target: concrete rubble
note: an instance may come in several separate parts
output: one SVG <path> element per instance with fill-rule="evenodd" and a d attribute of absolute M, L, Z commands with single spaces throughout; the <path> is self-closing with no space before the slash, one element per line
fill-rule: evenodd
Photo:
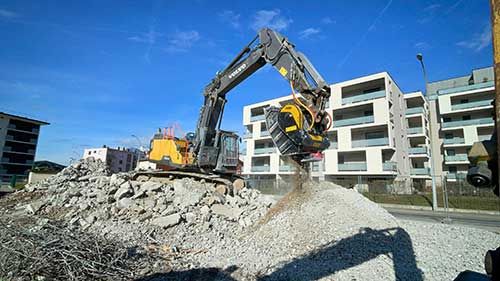
<path fill-rule="evenodd" d="M 99 226 L 109 220 L 139 224 L 151 227 L 169 228 L 181 224 L 192 224 L 196 222 L 206 224 L 205 228 L 216 227 L 222 223 L 236 224 L 242 227 L 249 226 L 266 213 L 272 202 L 261 197 L 257 190 L 246 189 L 239 182 L 233 192 L 223 185 L 194 180 L 189 178 L 175 179 L 162 178 L 160 182 L 148 181 L 143 177 L 139 177 L 144 181 L 132 180 L 133 172 L 110 175 L 105 164 L 100 161 L 90 158 L 78 162 L 68 167 L 56 175 L 34 185 L 25 187 L 27 192 L 44 191 L 48 194 L 41 199 L 24 206 L 25 211 L 34 215 L 42 209 L 46 212 L 63 207 L 68 209 L 64 219 L 72 225 L 80 225 L 88 228 L 94 225 Z"/>
<path fill-rule="evenodd" d="M 12 217 L 22 214 L 44 220 L 48 217 L 65 222 L 68 227 L 118 240 L 133 246 L 161 248 L 162 253 L 169 256 L 168 265 L 171 271 L 165 275 L 166 280 L 188 280 L 202 276 L 213 280 L 452 280 L 463 270 L 482 271 L 484 251 L 500 245 L 500 234 L 464 227 L 399 221 L 383 209 L 356 192 L 327 182 L 305 184 L 303 190 L 293 192 L 279 201 L 247 187 L 241 182 L 235 182 L 232 188 L 189 178 L 151 180 L 143 176 L 133 179 L 133 173 L 110 174 L 103 162 L 86 159 L 71 165 L 58 174 L 26 189 L 19 194 L 43 194 L 28 202 L 16 203 Z M 159 269 L 154 267 L 141 270 L 140 276 L 153 276 Z"/>

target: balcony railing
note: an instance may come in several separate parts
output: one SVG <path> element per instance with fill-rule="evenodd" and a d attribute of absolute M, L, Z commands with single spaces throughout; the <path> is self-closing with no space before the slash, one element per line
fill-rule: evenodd
<path fill-rule="evenodd" d="M 244 134 L 243 139 L 249 139 L 253 137 L 253 134 L 250 132 L 248 132 Z"/>
<path fill-rule="evenodd" d="M 424 114 L 424 108 L 422 107 L 415 107 L 411 108 L 407 108 L 405 112 L 406 115 L 417 114 Z"/>
<path fill-rule="evenodd" d="M 445 162 L 464 162 L 468 161 L 468 159 L 467 154 L 458 154 L 451 156 L 445 155 Z"/>
<path fill-rule="evenodd" d="M 365 116 L 352 118 L 348 118 L 334 121 L 333 124 L 334 127 L 339 127 L 355 125 L 370 123 L 373 123 L 374 121 L 374 116 L 372 115 L 370 116 Z"/>
<path fill-rule="evenodd" d="M 12 151 L 12 147 L 8 146 L 4 146 L 3 151 L 8 152 Z"/>
<path fill-rule="evenodd" d="M 466 126 L 475 125 L 488 124 L 492 124 L 494 123 L 493 119 L 488 117 L 489 118 L 482 118 L 467 120 L 462 120 L 447 122 L 443 122 L 442 124 L 443 128 L 459 127 Z"/>
<path fill-rule="evenodd" d="M 269 131 L 265 130 L 267 131 L 261 131 L 260 134 L 261 137 L 265 137 L 270 136 L 270 135 Z"/>
<path fill-rule="evenodd" d="M 479 141 L 482 141 L 491 140 L 492 136 L 490 135 L 479 135 L 478 138 Z"/>
<path fill-rule="evenodd" d="M 345 98 L 342 98 L 342 103 L 343 105 L 370 100 L 378 98 L 385 97 L 386 96 L 386 92 L 385 90 L 381 90 L 379 91 L 368 93 L 364 93 L 357 95 Z"/>
<path fill-rule="evenodd" d="M 409 154 L 427 154 L 427 148 L 425 147 L 410 147 L 409 150 Z"/>
<path fill-rule="evenodd" d="M 456 93 L 468 91 L 475 90 L 483 88 L 492 87 L 494 86 L 494 81 L 487 81 L 489 82 L 485 82 L 471 85 L 457 87 L 446 89 L 440 90 L 438 91 L 438 95 L 442 95 Z"/>
<path fill-rule="evenodd" d="M 461 179 L 465 180 L 466 179 L 466 175 L 468 175 L 464 172 L 460 172 L 454 173 L 448 172 L 446 175 L 447 179 Z"/>
<path fill-rule="evenodd" d="M 348 163 L 338 164 L 338 170 L 341 171 L 366 171 L 367 169 L 367 163 L 365 162 L 354 162 L 352 163 Z"/>
<path fill-rule="evenodd" d="M 269 172 L 270 170 L 270 166 L 252 166 L 251 169 L 252 172 Z"/>
<path fill-rule="evenodd" d="M 338 142 L 330 142 L 330 145 L 328 149 L 337 149 L 338 147 Z"/>
<path fill-rule="evenodd" d="M 388 145 L 389 143 L 389 139 L 387 138 L 377 138 L 375 139 L 371 139 L 353 140 L 352 143 L 352 147 L 364 147 L 377 146 Z"/>
<path fill-rule="evenodd" d="M 410 174 L 413 175 L 429 175 L 430 173 L 430 169 L 428 168 L 411 168 L 410 170 Z"/>
<path fill-rule="evenodd" d="M 285 165 L 280 165 L 279 167 L 279 171 L 282 172 L 290 172 L 295 171 L 294 167 L 293 166 Z"/>
<path fill-rule="evenodd" d="M 461 144 L 465 143 L 465 139 L 461 137 L 452 137 L 454 138 L 450 138 L 446 139 L 446 137 L 443 141 L 444 144 Z"/>
<path fill-rule="evenodd" d="M 384 162 L 383 165 L 383 171 L 397 171 L 397 163 L 395 162 Z"/>
<path fill-rule="evenodd" d="M 7 174 L 7 170 L 3 169 L 0 169 L 0 174 Z"/>
<path fill-rule="evenodd" d="M 262 115 L 258 115 L 252 116 L 250 117 L 250 121 L 253 122 L 258 121 L 265 120 L 265 116 L 263 113 Z"/>
<path fill-rule="evenodd" d="M 269 147 L 267 148 L 255 148 L 254 150 L 254 154 L 266 154 L 273 153 L 275 152 L 275 148 L 273 147 Z"/>
<path fill-rule="evenodd" d="M 423 132 L 423 127 L 415 127 L 411 128 L 407 128 L 407 131 L 408 135 L 417 134 L 422 134 Z"/>
<path fill-rule="evenodd" d="M 490 106 L 492 102 L 492 99 L 488 99 L 490 100 L 486 100 L 470 101 L 472 102 L 454 104 L 451 106 L 452 110 L 458 110 L 470 108 L 479 107 Z"/>

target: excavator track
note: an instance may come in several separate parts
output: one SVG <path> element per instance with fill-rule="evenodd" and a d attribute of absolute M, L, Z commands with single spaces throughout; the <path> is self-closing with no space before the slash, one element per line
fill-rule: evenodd
<path fill-rule="evenodd" d="M 162 171 L 158 170 L 156 171 L 140 171 L 135 173 L 132 178 L 136 179 L 140 176 L 145 176 L 151 178 L 172 178 L 172 179 L 189 177 L 190 178 L 194 178 L 198 180 L 204 180 L 207 182 L 218 184 L 225 184 L 228 188 L 232 188 L 232 181 L 226 178 L 224 178 L 218 175 L 212 174 L 206 174 L 195 172 L 190 172 L 174 170 L 170 171 Z"/>
<path fill-rule="evenodd" d="M 286 133 L 279 123 L 278 117 L 280 112 L 280 108 L 274 107 L 268 107 L 265 111 L 266 124 L 269 132 L 276 146 L 281 154 L 286 155 L 291 155 L 291 156 L 299 154 L 301 150 L 300 145 L 294 142 Z"/>

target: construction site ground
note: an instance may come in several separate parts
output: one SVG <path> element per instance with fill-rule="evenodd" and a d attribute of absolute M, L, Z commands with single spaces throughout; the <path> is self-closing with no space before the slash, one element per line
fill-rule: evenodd
<path fill-rule="evenodd" d="M 166 179 L 161 182 L 146 180 L 134 180 L 131 174 L 110 175 L 105 166 L 98 161 L 87 160 L 76 163 L 44 182 L 0 198 L 0 279 L 13 280 L 223 280 L 452 280 L 463 270 L 483 272 L 484 252 L 500 246 L 500 235 L 494 232 L 465 226 L 398 220 L 385 210 L 355 191 L 330 183 L 317 183 L 307 182 L 278 201 L 255 190 L 238 186 L 231 188 L 211 183 L 189 179 Z"/>

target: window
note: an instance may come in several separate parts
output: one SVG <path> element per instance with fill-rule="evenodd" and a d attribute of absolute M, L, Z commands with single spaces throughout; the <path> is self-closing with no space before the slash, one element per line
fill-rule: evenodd
<path fill-rule="evenodd" d="M 344 155 L 338 155 L 338 160 L 339 164 L 344 164 Z"/>
<path fill-rule="evenodd" d="M 372 116 L 373 115 L 373 111 L 371 110 L 367 110 L 369 111 L 364 111 L 364 116 Z"/>
<path fill-rule="evenodd" d="M 456 173 L 457 171 L 457 167 L 455 166 L 449 166 L 448 169 L 449 172 L 452 173 Z"/>
<path fill-rule="evenodd" d="M 465 120 L 463 121 L 467 120 L 471 120 L 471 116 L 470 115 L 466 115 L 462 117 L 462 120 Z"/>
<path fill-rule="evenodd" d="M 445 139 L 453 139 L 454 135 L 452 133 L 449 133 L 445 134 Z"/>
<path fill-rule="evenodd" d="M 451 122 L 451 118 L 449 117 L 444 117 L 443 120 L 443 122 Z"/>
<path fill-rule="evenodd" d="M 470 101 L 467 99 L 461 99 L 460 102 L 462 104 L 467 103 Z"/>
<path fill-rule="evenodd" d="M 384 132 L 368 132 L 366 133 L 365 134 L 365 138 L 368 139 L 373 139 L 384 138 Z"/>
<path fill-rule="evenodd" d="M 455 150 L 453 149 L 448 149 L 446 150 L 447 156 L 455 156 L 456 154 Z"/>
<path fill-rule="evenodd" d="M 119 164 L 123 164 L 123 161 L 121 160 L 119 160 Z"/>
<path fill-rule="evenodd" d="M 90 152 L 89 150 L 88 155 L 91 155 L 91 151 Z"/>

